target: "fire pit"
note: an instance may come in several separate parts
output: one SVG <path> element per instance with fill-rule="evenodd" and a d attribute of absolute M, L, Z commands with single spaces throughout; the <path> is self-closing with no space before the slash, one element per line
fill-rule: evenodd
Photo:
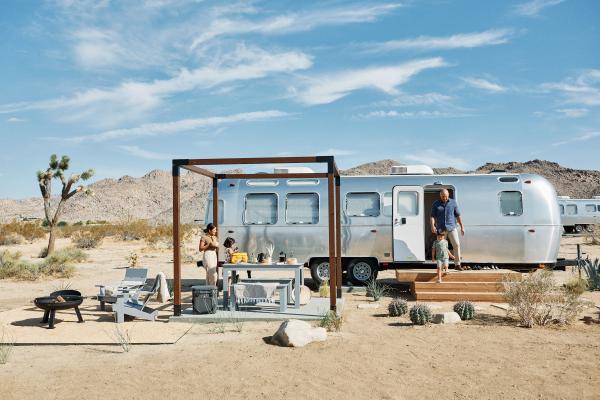
<path fill-rule="evenodd" d="M 64 301 L 59 301 L 58 296 L 54 296 L 40 297 L 35 299 L 34 302 L 36 306 L 44 311 L 44 316 L 41 323 L 48 323 L 48 329 L 54 329 L 54 324 L 55 314 L 57 310 L 64 310 L 74 308 L 78 318 L 78 322 L 81 323 L 84 321 L 79 310 L 79 306 L 83 301 L 83 297 L 75 295 L 60 295 Z"/>

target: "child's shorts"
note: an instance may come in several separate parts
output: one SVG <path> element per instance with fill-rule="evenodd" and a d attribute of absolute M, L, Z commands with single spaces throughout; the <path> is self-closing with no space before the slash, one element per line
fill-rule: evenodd
<path fill-rule="evenodd" d="M 437 260 L 437 266 L 438 268 L 447 267 L 449 266 L 449 260 L 447 259 L 443 259 L 445 260 Z"/>

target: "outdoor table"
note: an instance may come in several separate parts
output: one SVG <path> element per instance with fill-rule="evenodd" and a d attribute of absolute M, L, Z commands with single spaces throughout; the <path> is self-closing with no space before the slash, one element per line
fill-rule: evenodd
<path fill-rule="evenodd" d="M 234 304 L 230 304 L 231 300 L 229 297 L 228 279 L 231 273 L 232 278 L 234 276 L 233 272 L 242 271 L 293 271 L 295 274 L 294 297 L 294 308 L 300 308 L 300 293 L 301 287 L 304 283 L 304 264 L 287 264 L 283 263 L 279 264 L 266 264 L 244 263 L 239 263 L 237 264 L 223 264 L 223 303 L 224 309 L 228 310 Z"/>

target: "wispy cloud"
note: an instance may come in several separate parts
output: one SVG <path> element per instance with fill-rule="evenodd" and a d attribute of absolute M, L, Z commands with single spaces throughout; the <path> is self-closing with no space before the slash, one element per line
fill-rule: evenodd
<path fill-rule="evenodd" d="M 139 158 L 155 160 L 166 160 L 176 158 L 169 154 L 164 153 L 160 153 L 146 150 L 143 149 L 138 146 L 132 145 L 133 146 L 127 145 L 119 145 L 118 148 L 127 153 L 131 155 Z"/>
<path fill-rule="evenodd" d="M 127 81 L 114 88 L 108 89 L 91 89 L 77 93 L 73 96 L 35 102 L 28 102 L 0 105 L 0 113 L 12 113 L 29 110 L 69 110 L 61 117 L 67 121 L 75 121 L 85 119 L 99 119 L 103 116 L 105 122 L 110 122 L 109 126 L 139 118 L 149 111 L 159 106 L 165 98 L 175 94 L 202 88 L 210 88 L 221 84 L 261 78 L 274 73 L 286 73 L 309 68 L 312 64 L 311 58 L 302 52 L 294 51 L 271 53 L 255 47 L 240 46 L 219 63 L 191 70 L 182 69 L 171 78 L 149 82 Z"/>
<path fill-rule="evenodd" d="M 354 155 L 358 152 L 351 150 L 334 148 L 330 148 L 326 150 L 318 153 L 316 154 L 319 156 L 331 156 L 340 157 Z"/>
<path fill-rule="evenodd" d="M 557 5 L 563 2 L 565 0 L 532 0 L 527 2 L 516 5 L 513 10 L 515 14 L 522 16 L 529 17 L 533 17 L 538 16 L 541 11 L 546 8 L 552 6 Z"/>
<path fill-rule="evenodd" d="M 549 92 L 557 92 L 563 95 L 567 103 L 588 106 L 600 106 L 600 70 L 596 69 L 592 69 L 583 72 L 577 76 L 568 78 L 562 82 L 550 83 L 545 83 L 541 85 L 541 90 Z"/>
<path fill-rule="evenodd" d="M 584 116 L 588 114 L 589 113 L 589 109 L 583 108 L 567 108 L 563 109 L 557 109 L 556 111 L 562 114 L 566 117 L 571 118 L 579 118 Z"/>
<path fill-rule="evenodd" d="M 15 117 L 11 117 L 6 120 L 6 121 L 11 123 L 15 123 L 24 122 L 27 120 L 20 118 Z"/>
<path fill-rule="evenodd" d="M 213 20 L 205 31 L 193 40 L 191 45 L 192 49 L 219 36 L 254 33 L 263 34 L 281 34 L 286 33 L 308 31 L 320 26 L 329 25 L 335 25 L 375 21 L 378 17 L 387 14 L 401 6 L 400 4 L 382 4 L 368 6 L 356 5 L 326 9 L 319 9 L 306 12 L 290 13 L 260 20 L 220 18 Z"/>
<path fill-rule="evenodd" d="M 503 92 L 507 91 L 507 88 L 498 84 L 482 78 L 463 78 L 463 81 L 472 87 L 483 90 L 496 93 Z"/>
<path fill-rule="evenodd" d="M 507 43 L 514 34 L 514 29 L 492 29 L 487 31 L 457 34 L 448 36 L 440 36 L 436 37 L 430 36 L 419 36 L 415 38 L 388 41 L 380 43 L 366 44 L 363 46 L 369 51 L 377 51 L 381 52 L 385 51 L 402 50 L 444 50 L 464 48 L 472 48 L 493 45 L 497 45 Z"/>
<path fill-rule="evenodd" d="M 308 105 L 325 104 L 333 102 L 348 95 L 354 91 L 364 89 L 376 89 L 391 95 L 399 94 L 397 87 L 407 81 L 420 72 L 429 69 L 443 67 L 447 65 L 442 58 L 430 58 L 411 61 L 403 64 L 381 67 L 371 67 L 362 69 L 345 71 L 309 78 L 306 83 L 306 87 L 296 92 L 298 100 Z"/>
<path fill-rule="evenodd" d="M 357 115 L 358 119 L 381 119 L 385 118 L 400 119 L 419 119 L 442 118 L 451 118 L 466 117 L 470 115 L 467 113 L 436 110 L 405 111 L 390 110 L 377 110 Z"/>
<path fill-rule="evenodd" d="M 403 157 L 402 160 L 409 163 L 413 162 L 422 163 L 434 167 L 447 167 L 449 166 L 464 170 L 468 170 L 470 167 L 470 163 L 466 160 L 462 158 L 453 156 L 447 153 L 432 149 L 426 149 L 421 151 L 417 151 Z"/>
<path fill-rule="evenodd" d="M 199 129 L 216 127 L 243 122 L 252 122 L 263 121 L 282 118 L 291 114 L 276 110 L 242 113 L 224 116 L 188 119 L 162 123 L 154 123 L 144 124 L 134 128 L 117 129 L 105 131 L 100 133 L 73 137 L 60 140 L 64 140 L 75 143 L 90 142 L 103 142 L 111 140 L 119 140 L 143 137 L 148 137 L 164 135 L 169 135 Z"/>
<path fill-rule="evenodd" d="M 591 140 L 596 138 L 600 138 L 600 131 L 592 131 L 594 132 L 589 132 L 576 136 L 567 138 L 564 140 L 558 141 L 554 143 L 553 142 L 553 146 L 560 146 L 576 142 L 583 142 Z"/>

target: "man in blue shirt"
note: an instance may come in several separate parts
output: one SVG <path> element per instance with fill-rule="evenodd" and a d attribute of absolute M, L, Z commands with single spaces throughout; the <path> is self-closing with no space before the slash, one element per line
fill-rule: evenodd
<path fill-rule="evenodd" d="M 454 199 L 450 199 L 448 190 L 444 189 L 440 192 L 440 200 L 435 201 L 432 206 L 431 215 L 431 230 L 434 235 L 446 232 L 454 250 L 455 260 L 455 268 L 459 270 L 465 269 L 461 265 L 461 259 L 460 242 L 458 228 L 460 226 L 460 235 L 464 236 L 464 227 L 460 211 L 457 203 Z"/>

